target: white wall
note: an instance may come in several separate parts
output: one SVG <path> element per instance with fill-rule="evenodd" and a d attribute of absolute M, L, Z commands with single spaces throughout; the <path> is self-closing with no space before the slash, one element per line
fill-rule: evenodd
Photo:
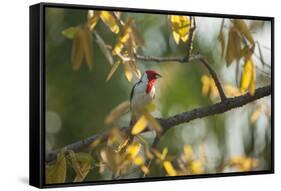
<path fill-rule="evenodd" d="M 28 185 L 28 107 L 29 76 L 28 54 L 29 30 L 28 9 L 29 5 L 39 2 L 35 0 L 21 1 L 1 0 L 0 23 L 0 111 L 0 186 L 1 190 L 38 190 Z M 91 0 L 78 1 L 83 4 L 130 7 L 177 10 L 200 12 L 252 15 L 271 16 L 276 17 L 275 23 L 276 31 L 275 41 L 276 49 L 275 73 L 277 74 L 281 72 L 279 52 L 280 53 L 281 15 L 280 8 L 277 0 L 258 0 L 254 1 L 240 0 L 234 0 L 230 1 L 220 0 L 205 1 L 201 0 L 175 0 L 171 1 L 167 0 L 101 0 L 97 1 Z M 258 191 L 276 187 L 281 180 L 280 157 L 280 117 L 275 120 L 275 147 L 276 175 L 263 175 L 221 178 L 199 179 L 161 182 L 129 184 L 111 185 L 91 187 L 79 187 L 69 188 L 66 190 L 115 190 L 117 189 L 126 191 L 139 190 L 159 190 L 163 191 L 168 190 L 227 190 L 231 191 L 244 190 L 253 190 Z M 277 75 L 275 79 L 276 85 L 276 98 L 280 97 L 280 89 L 281 75 Z M 280 99 L 275 100 L 276 116 L 280 115 Z M 73 0 L 53 0 L 52 2 L 74 3 L 79 3 Z"/>

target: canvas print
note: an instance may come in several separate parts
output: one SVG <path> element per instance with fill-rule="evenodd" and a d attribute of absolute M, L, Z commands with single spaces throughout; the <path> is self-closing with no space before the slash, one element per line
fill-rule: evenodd
<path fill-rule="evenodd" d="M 272 24 L 271 19 L 247 17 L 229 17 L 221 15 L 208 16 L 204 15 L 163 12 L 123 10 L 46 6 L 44 14 L 45 86 L 45 143 L 44 176 L 46 185 L 70 183 L 94 183 L 110 181 L 149 180 L 155 178 L 185 178 L 202 176 L 272 172 L 273 168 L 272 147 L 272 66 Z"/>

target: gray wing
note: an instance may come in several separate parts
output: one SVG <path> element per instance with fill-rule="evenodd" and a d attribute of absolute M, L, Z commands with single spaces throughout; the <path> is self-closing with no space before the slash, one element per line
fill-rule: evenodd
<path fill-rule="evenodd" d="M 135 84 L 134 85 L 132 88 L 130 95 L 130 105 L 132 100 L 134 93 L 135 87 L 141 83 L 141 81 L 139 81 Z M 132 106 L 130 106 L 130 107 L 131 107 Z"/>

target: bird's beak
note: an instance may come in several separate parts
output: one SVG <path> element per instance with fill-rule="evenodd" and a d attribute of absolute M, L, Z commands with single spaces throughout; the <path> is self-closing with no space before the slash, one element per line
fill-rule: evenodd
<path fill-rule="evenodd" d="M 160 74 L 156 73 L 155 76 L 156 80 L 157 79 L 162 77 Z"/>

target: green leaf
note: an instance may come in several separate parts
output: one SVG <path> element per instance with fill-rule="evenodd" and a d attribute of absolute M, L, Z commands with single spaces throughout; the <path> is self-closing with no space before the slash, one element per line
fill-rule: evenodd
<path fill-rule="evenodd" d="M 72 167 L 76 174 L 82 176 L 82 174 L 79 163 L 76 157 L 76 153 L 75 155 L 74 151 L 70 150 L 68 152 Z"/>
<path fill-rule="evenodd" d="M 254 44 L 254 39 L 250 30 L 249 29 L 249 28 L 245 22 L 244 20 L 238 19 L 234 19 L 234 24 L 236 28 L 240 31 L 240 33 L 244 35 L 248 41 L 252 44 Z"/>
<path fill-rule="evenodd" d="M 64 183 L 66 178 L 66 172 L 67 170 L 66 161 L 65 157 L 63 153 L 59 153 L 57 156 L 57 158 L 56 162 L 52 165 L 47 165 L 46 168 L 46 182 L 47 184 Z"/>
<path fill-rule="evenodd" d="M 86 64 L 87 64 L 89 69 L 91 70 L 93 66 L 93 52 L 92 37 L 88 27 L 86 26 L 84 26 L 83 31 L 83 36 L 82 40 L 84 41 L 83 44 L 84 53 L 86 60 Z"/>
<path fill-rule="evenodd" d="M 84 52 L 84 47 L 83 42 L 84 44 L 83 35 L 84 35 L 83 31 L 80 26 L 78 29 L 77 27 L 77 33 L 76 31 L 72 46 L 72 51 L 71 58 L 72 66 L 73 70 L 77 70 L 80 69 L 83 60 Z"/>
<path fill-rule="evenodd" d="M 90 171 L 91 169 L 91 164 L 93 159 L 91 155 L 87 153 L 76 153 L 75 155 L 77 159 L 77 160 L 79 163 L 79 173 L 76 173 L 76 178 L 75 176 L 74 182 L 80 182 L 84 180 Z"/>
<path fill-rule="evenodd" d="M 116 71 L 121 62 L 119 59 L 117 62 L 115 62 L 111 68 L 111 69 L 106 79 L 106 82 L 110 80 L 112 76 Z"/>
<path fill-rule="evenodd" d="M 105 123 L 109 125 L 110 124 L 111 124 L 118 119 L 123 115 L 129 111 L 130 107 L 130 103 L 129 101 L 125 101 L 121 103 L 113 109 L 112 110 L 106 117 L 105 119 Z"/>
<path fill-rule="evenodd" d="M 227 66 L 229 66 L 233 61 L 234 60 L 239 61 L 241 52 L 241 39 L 235 27 L 232 27 L 229 31 L 228 43 L 225 57 L 226 59 Z"/>
<path fill-rule="evenodd" d="M 62 35 L 69 39 L 73 39 L 74 38 L 76 33 L 77 33 L 78 28 L 76 27 L 70 27 L 62 31 Z"/>

